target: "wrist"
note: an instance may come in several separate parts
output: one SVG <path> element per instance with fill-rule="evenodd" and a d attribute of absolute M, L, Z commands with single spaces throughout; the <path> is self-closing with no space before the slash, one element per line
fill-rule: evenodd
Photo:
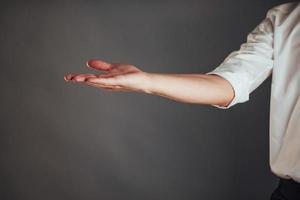
<path fill-rule="evenodd" d="M 141 86 L 143 87 L 141 88 L 144 93 L 151 94 L 153 93 L 153 73 L 143 72 L 143 78 L 144 76 Z"/>

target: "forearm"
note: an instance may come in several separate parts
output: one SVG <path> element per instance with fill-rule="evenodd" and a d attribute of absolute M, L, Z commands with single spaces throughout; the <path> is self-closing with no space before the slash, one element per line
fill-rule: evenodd
<path fill-rule="evenodd" d="M 149 83 L 147 88 L 145 92 L 147 93 L 156 95 L 168 98 L 176 101 L 188 103 L 202 104 L 217 105 L 224 106 L 228 105 L 233 98 L 234 97 L 234 93 L 233 89 L 228 81 L 216 75 L 198 74 L 172 74 L 152 73 L 148 73 L 148 77 Z"/>

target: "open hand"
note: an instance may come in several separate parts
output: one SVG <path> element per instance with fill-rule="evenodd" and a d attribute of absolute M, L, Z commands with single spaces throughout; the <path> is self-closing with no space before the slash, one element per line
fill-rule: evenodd
<path fill-rule="evenodd" d="M 102 71 L 104 73 L 96 74 L 68 74 L 64 76 L 65 81 L 70 81 L 76 83 L 82 83 L 93 86 L 99 88 L 111 91 L 134 91 L 147 92 L 149 85 L 149 78 L 146 72 L 141 71 L 141 70 L 134 66 L 129 64 L 109 63 L 105 62 L 101 60 L 89 60 L 87 63 L 87 67 L 98 70 Z"/>

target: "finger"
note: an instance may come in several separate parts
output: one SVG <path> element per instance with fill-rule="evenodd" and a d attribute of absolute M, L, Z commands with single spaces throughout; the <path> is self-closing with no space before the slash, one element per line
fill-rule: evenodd
<path fill-rule="evenodd" d="M 112 73 L 114 72 L 105 72 L 103 73 L 98 75 L 99 78 L 105 78 L 112 77 L 123 74 L 119 72 Z"/>
<path fill-rule="evenodd" d="M 109 73 L 105 72 L 105 73 L 97 75 L 97 76 L 93 74 L 68 74 L 64 76 L 64 80 L 67 81 L 79 81 L 77 82 L 85 81 L 86 78 L 101 77 L 101 78 L 104 77 L 102 78 L 110 77 L 115 75 L 117 74 Z"/>
<path fill-rule="evenodd" d="M 64 78 L 66 81 L 70 81 L 74 75 L 75 74 L 68 74 L 64 76 Z"/>
<path fill-rule="evenodd" d="M 77 74 L 79 75 L 74 75 L 71 79 L 72 81 L 77 82 L 83 82 L 88 78 L 93 78 L 98 77 L 96 75 L 92 74 Z"/>
<path fill-rule="evenodd" d="M 96 78 L 87 78 L 86 81 L 89 82 L 98 84 L 107 85 L 119 85 L 119 81 L 118 78 L 114 77 L 104 78 L 98 77 Z"/>
<path fill-rule="evenodd" d="M 92 60 L 87 61 L 86 66 L 87 64 L 87 68 L 88 67 L 99 70 L 108 70 L 112 69 L 113 65 L 113 64 L 105 62 L 101 60 L 92 59 Z"/>
<path fill-rule="evenodd" d="M 84 82 L 84 84 L 95 87 L 100 88 L 102 88 L 102 86 L 98 84 L 89 82 Z M 103 85 L 103 87 L 104 87 L 104 86 Z"/>

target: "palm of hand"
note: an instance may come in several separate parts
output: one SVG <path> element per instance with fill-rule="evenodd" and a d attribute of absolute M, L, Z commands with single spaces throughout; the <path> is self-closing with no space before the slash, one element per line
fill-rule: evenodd
<path fill-rule="evenodd" d="M 91 60 L 87 62 L 87 66 L 94 69 L 104 71 L 104 73 L 96 74 L 68 74 L 63 78 L 67 81 L 77 82 L 82 83 L 93 86 L 99 88 L 112 91 L 142 91 L 141 85 L 145 80 L 146 74 L 136 67 L 132 65 L 115 63 L 109 63 L 99 60 Z"/>

